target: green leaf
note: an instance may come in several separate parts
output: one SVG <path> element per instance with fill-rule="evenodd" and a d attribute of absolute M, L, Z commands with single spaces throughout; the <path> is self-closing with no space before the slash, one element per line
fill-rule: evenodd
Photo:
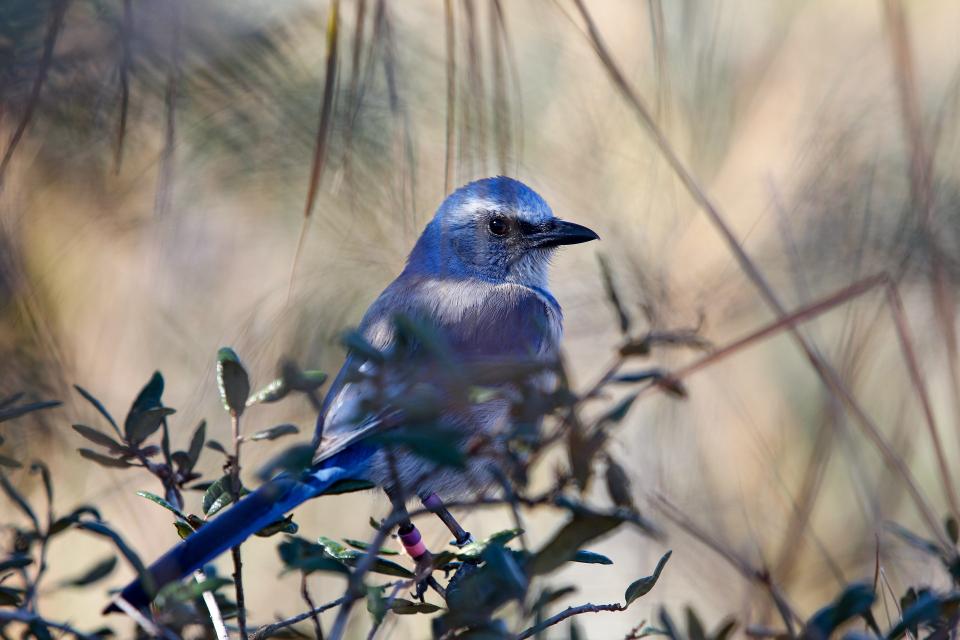
<path fill-rule="evenodd" d="M 196 531 L 188 524 L 184 522 L 178 520 L 173 523 L 175 527 L 179 537 L 184 540 Z"/>
<path fill-rule="evenodd" d="M 373 619 L 373 624 L 375 629 L 381 623 L 388 609 L 386 601 L 383 595 L 385 590 L 385 586 L 368 586 L 366 589 L 366 607 Z"/>
<path fill-rule="evenodd" d="M 470 625 L 483 625 L 488 623 L 490 618 L 499 607 L 512 600 L 522 600 L 526 593 L 528 585 L 527 577 L 516 561 L 512 553 L 497 545 L 491 545 L 485 551 L 482 557 L 484 562 L 448 585 L 446 599 L 449 612 L 444 618 L 448 628 Z"/>
<path fill-rule="evenodd" d="M 225 475 L 212 483 L 205 493 L 202 499 L 202 509 L 206 517 L 211 517 L 231 503 L 233 498 L 231 489 L 232 485 L 232 479 L 229 475 Z M 239 493 L 241 497 L 249 493 L 249 490 L 241 486 Z"/>
<path fill-rule="evenodd" d="M 478 559 L 488 547 L 494 545 L 502 547 L 523 533 L 523 529 L 516 528 L 505 530 L 495 533 L 483 540 L 472 542 L 464 546 L 455 554 L 458 559 L 471 561 Z"/>
<path fill-rule="evenodd" d="M 662 557 L 658 563 L 652 575 L 639 579 L 628 586 L 625 592 L 625 606 L 629 606 L 632 602 L 648 593 L 654 587 L 658 580 L 664 567 L 672 554 L 672 551 L 667 551 Z"/>
<path fill-rule="evenodd" d="M 19 569 L 29 566 L 33 562 L 32 558 L 24 554 L 14 554 L 0 561 L 0 573 L 12 570 Z"/>
<path fill-rule="evenodd" d="M 601 554 L 585 550 L 578 550 L 572 559 L 573 562 L 591 564 L 612 565 L 613 561 L 607 557 Z"/>
<path fill-rule="evenodd" d="M 288 570 L 298 570 L 306 574 L 318 571 L 330 572 L 349 575 L 350 571 L 346 565 L 329 555 L 321 545 L 312 543 L 302 538 L 292 537 L 285 540 L 278 545 L 278 552 L 283 563 Z"/>
<path fill-rule="evenodd" d="M 325 372 L 318 370 L 305 370 L 300 372 L 300 390 L 306 391 L 309 390 L 314 390 L 322 386 L 327 381 L 328 376 Z"/>
<path fill-rule="evenodd" d="M 121 453 L 129 450 L 127 447 L 109 436 L 97 430 L 82 424 L 75 424 L 71 427 L 82 436 L 95 444 L 106 447 L 114 453 Z"/>
<path fill-rule="evenodd" d="M 250 394 L 250 384 L 248 375 L 236 353 L 227 346 L 218 350 L 217 361 L 217 379 L 221 397 L 225 409 L 235 416 L 240 416 L 246 406 L 247 399 Z"/>
<path fill-rule="evenodd" d="M 188 461 L 187 471 L 192 471 L 198 461 L 204 445 L 206 434 L 206 421 L 202 420 L 196 428 L 192 437 L 190 443 L 187 453 Z"/>
<path fill-rule="evenodd" d="M 114 554 L 97 563 L 89 569 L 80 575 L 74 578 L 64 580 L 61 584 L 68 587 L 80 587 L 92 584 L 110 575 L 116 566 L 118 559 Z"/>
<path fill-rule="evenodd" d="M 134 420 L 141 421 L 140 415 L 148 411 L 161 408 L 162 404 L 161 399 L 164 388 L 164 380 L 160 372 L 154 372 L 151 378 L 137 395 L 124 421 L 124 432 L 127 442 L 136 443 L 140 441 L 130 435 L 137 435 L 138 430 L 144 430 L 150 426 L 149 420 L 143 424 L 133 424 Z"/>
<path fill-rule="evenodd" d="M 290 388 L 284 378 L 279 378 L 274 380 L 264 387 L 249 397 L 246 401 L 247 407 L 260 403 L 271 403 L 281 400 L 289 394 Z"/>
<path fill-rule="evenodd" d="M 244 438 L 246 440 L 258 441 L 263 440 L 273 440 L 285 436 L 299 433 L 299 429 L 296 425 L 290 424 L 282 424 L 264 430 L 258 431 L 251 435 Z"/>
<path fill-rule="evenodd" d="M 332 539 L 322 536 L 318 536 L 317 542 L 330 556 L 340 560 L 352 559 L 356 559 L 366 554 L 349 549 Z"/>
<path fill-rule="evenodd" d="M 354 548 L 364 552 L 368 551 L 372 547 L 369 543 L 358 540 L 345 538 L 344 542 Z M 399 552 L 391 549 L 382 548 L 378 551 L 378 555 L 399 555 Z"/>
<path fill-rule="evenodd" d="M 95 462 L 105 467 L 118 468 L 125 468 L 135 466 L 128 461 L 118 458 L 113 458 L 92 450 L 83 448 L 77 450 L 82 457 Z"/>
<path fill-rule="evenodd" d="M 390 610 L 399 615 L 422 614 L 430 614 L 442 610 L 442 607 L 428 602 L 416 602 L 400 598 L 395 598 L 389 603 Z"/>
<path fill-rule="evenodd" d="M 370 572 L 385 575 L 404 578 L 413 578 L 415 574 L 410 570 L 395 562 L 378 557 L 370 569 Z M 346 563 L 353 566 L 356 562 L 350 561 Z"/>
<path fill-rule="evenodd" d="M 329 556 L 343 562 L 349 566 L 353 567 L 368 554 L 350 549 L 327 537 L 319 536 L 318 543 Z M 370 572 L 405 578 L 411 578 L 415 575 L 408 569 L 394 562 L 378 557 L 370 568 Z"/>
<path fill-rule="evenodd" d="M 118 436 L 122 436 L 120 429 L 113 417 L 99 400 L 89 392 L 79 385 L 73 385 L 74 387 L 81 395 L 88 402 L 103 416 L 114 429 Z"/>
<path fill-rule="evenodd" d="M 557 532 L 552 539 L 533 556 L 529 568 L 531 575 L 536 575 L 548 573 L 558 568 L 569 560 L 573 559 L 581 546 L 611 531 L 622 523 L 623 519 L 612 515 L 588 513 L 575 513 L 572 519 Z"/>
<path fill-rule="evenodd" d="M 259 537 L 269 537 L 279 533 L 296 534 L 299 528 L 297 524 L 293 520 L 293 513 L 276 521 L 268 525 L 254 534 Z"/>
<path fill-rule="evenodd" d="M 125 423 L 126 435 L 127 440 L 131 445 L 136 446 L 143 442 L 160 428 L 165 418 L 171 414 L 175 413 L 175 409 L 167 407 L 156 407 L 149 409 L 135 412 L 130 415 Z"/>
<path fill-rule="evenodd" d="M 145 491 L 137 491 L 136 495 L 140 496 L 153 502 L 166 509 L 180 518 L 186 519 L 185 514 L 172 504 L 163 498 L 155 494 Z"/>

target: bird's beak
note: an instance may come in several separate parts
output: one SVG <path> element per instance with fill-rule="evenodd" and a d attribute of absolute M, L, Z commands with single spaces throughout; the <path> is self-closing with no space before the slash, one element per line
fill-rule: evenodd
<path fill-rule="evenodd" d="M 575 223 L 559 220 L 555 220 L 548 225 L 539 229 L 534 233 L 529 235 L 528 239 L 534 248 L 545 248 L 582 243 L 600 239 L 598 235 L 592 230 L 584 226 Z"/>

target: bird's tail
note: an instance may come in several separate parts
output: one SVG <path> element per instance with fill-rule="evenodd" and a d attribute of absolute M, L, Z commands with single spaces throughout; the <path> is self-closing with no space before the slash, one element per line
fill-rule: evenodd
<path fill-rule="evenodd" d="M 251 535 L 282 518 L 285 514 L 303 502 L 319 495 L 341 480 L 364 479 L 364 470 L 369 454 L 348 449 L 324 462 L 320 468 L 314 468 L 299 478 L 279 477 L 270 481 L 209 522 L 162 556 L 146 569 L 146 575 L 139 577 L 124 588 L 119 596 L 138 609 L 146 607 L 160 588 L 190 575 L 228 549 L 238 545 Z M 105 612 L 118 611 L 117 605 L 111 604 Z"/>

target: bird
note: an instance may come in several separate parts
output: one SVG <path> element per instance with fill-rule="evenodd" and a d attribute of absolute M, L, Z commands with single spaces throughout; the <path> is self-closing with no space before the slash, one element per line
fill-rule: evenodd
<path fill-rule="evenodd" d="M 562 333 L 562 311 L 548 284 L 549 263 L 558 247 L 600 239 L 589 227 L 557 218 L 543 198 L 520 180 L 498 175 L 468 183 L 446 197 L 417 240 L 402 271 L 369 306 L 356 332 L 374 350 L 388 350 L 400 340 L 397 318 L 406 318 L 435 332 L 458 363 L 487 359 L 558 358 Z M 333 485 L 344 480 L 362 480 L 384 489 L 393 499 L 399 487 L 412 488 L 419 496 L 434 495 L 447 502 L 482 492 L 496 480 L 483 456 L 470 456 L 463 468 L 433 464 L 409 451 L 385 450 L 370 435 L 404 423 L 404 411 L 389 404 L 372 414 L 368 409 L 376 391 L 370 383 L 378 364 L 366 349 L 350 348 L 342 368 L 328 390 L 317 419 L 312 466 L 298 475 L 281 474 L 245 497 L 164 554 L 121 591 L 120 596 L 135 608 L 145 608 L 159 588 L 189 575 L 305 501 L 321 495 Z M 464 439 L 491 435 L 509 424 L 509 402 L 495 398 L 444 408 L 443 419 Z"/>

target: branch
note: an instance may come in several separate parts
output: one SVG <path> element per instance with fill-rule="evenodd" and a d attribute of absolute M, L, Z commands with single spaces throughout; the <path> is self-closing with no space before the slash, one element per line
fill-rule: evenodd
<path fill-rule="evenodd" d="M 309 618 L 311 618 L 325 611 L 340 605 L 346 602 L 347 596 L 342 597 L 313 609 L 279 621 L 275 623 L 264 625 L 256 629 L 254 633 L 249 636 L 249 640 L 263 640 L 278 630 L 291 626 Z"/>
<path fill-rule="evenodd" d="M 309 592 L 306 573 L 302 573 L 301 578 L 301 594 L 305 602 L 311 611 L 311 618 L 314 628 L 315 635 L 317 640 L 323 640 L 323 632 L 319 617 L 313 610 L 317 608 L 311 597 Z"/>
<path fill-rule="evenodd" d="M 579 606 L 572 606 L 536 625 L 530 627 L 516 636 L 515 640 L 524 640 L 537 634 L 549 627 L 557 624 L 570 617 L 585 613 L 610 612 L 616 612 L 623 611 L 627 608 L 620 603 L 598 604 L 587 603 Z"/>
<path fill-rule="evenodd" d="M 215 593 L 209 590 L 203 592 L 202 598 L 207 608 L 216 634 L 217 640 L 229 640 L 229 636 L 227 632 L 222 614 L 216 601 Z M 201 583 L 207 578 L 202 570 L 199 570 L 194 573 L 194 577 L 197 583 Z"/>
<path fill-rule="evenodd" d="M 159 626 L 147 617 L 122 597 L 118 595 L 112 601 L 114 605 L 131 618 L 151 637 L 158 638 L 163 638 L 167 640 L 177 640 L 177 636 L 167 629 Z"/>
<path fill-rule="evenodd" d="M 245 601 L 242 577 L 242 561 L 240 548 L 239 544 L 231 549 L 231 553 L 234 567 L 234 572 L 233 576 L 235 588 L 237 611 L 237 621 L 241 639 L 247 635 Z M 231 411 L 231 422 L 234 445 L 234 453 L 230 462 L 231 491 L 233 503 L 236 504 L 239 500 L 241 495 L 240 464 L 241 435 L 239 417 L 236 411 Z"/>

